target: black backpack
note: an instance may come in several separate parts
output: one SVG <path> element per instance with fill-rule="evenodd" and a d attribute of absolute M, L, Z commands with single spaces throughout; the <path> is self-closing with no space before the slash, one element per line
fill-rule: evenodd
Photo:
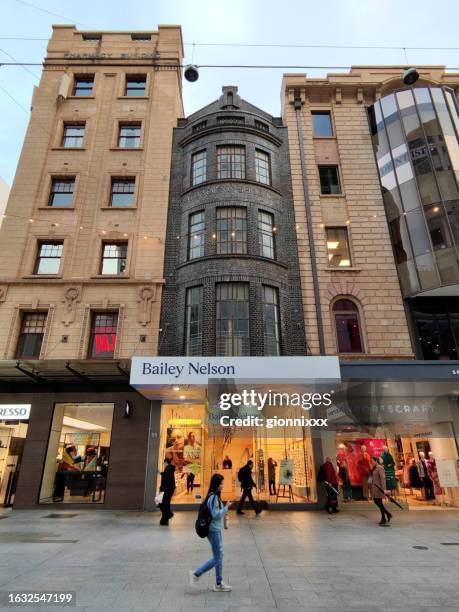
<path fill-rule="evenodd" d="M 244 477 L 245 474 L 244 467 L 241 467 L 238 472 L 238 476 L 237 474 L 238 479 L 241 484 L 243 483 L 245 478 Z"/>
<path fill-rule="evenodd" d="M 207 504 L 209 498 L 206 498 L 201 504 L 199 508 L 198 513 L 197 519 L 195 523 L 195 529 L 198 536 L 202 538 L 208 537 L 210 525 L 212 520 L 212 516 Z"/>

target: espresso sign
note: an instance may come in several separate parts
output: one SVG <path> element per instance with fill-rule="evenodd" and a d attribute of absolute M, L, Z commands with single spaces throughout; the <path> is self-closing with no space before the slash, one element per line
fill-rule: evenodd
<path fill-rule="evenodd" d="M 16 405 L 14 404 L 0 404 L 0 421 L 5 420 L 28 420 L 30 416 L 31 404 Z"/>

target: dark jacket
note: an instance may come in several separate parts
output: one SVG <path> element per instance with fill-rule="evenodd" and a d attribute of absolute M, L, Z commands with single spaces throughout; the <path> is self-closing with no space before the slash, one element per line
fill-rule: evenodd
<path fill-rule="evenodd" d="M 238 477 L 240 482 L 243 489 L 250 489 L 256 487 L 256 483 L 253 480 L 251 474 L 251 468 L 249 465 L 245 465 L 239 470 Z"/>
<path fill-rule="evenodd" d="M 161 474 L 160 492 L 169 493 L 173 493 L 175 489 L 175 476 L 174 478 L 175 466 L 170 463 Z"/>

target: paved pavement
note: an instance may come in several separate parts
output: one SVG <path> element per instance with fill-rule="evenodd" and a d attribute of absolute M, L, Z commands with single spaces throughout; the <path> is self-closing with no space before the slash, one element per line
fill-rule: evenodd
<path fill-rule="evenodd" d="M 0 521 L 0 591 L 49 590 L 76 591 L 77 605 L 73 609 L 56 606 L 39 608 L 49 610 L 145 612 L 155 610 L 167 612 L 223 611 L 314 610 L 368 610 L 457 612 L 459 597 L 459 511 L 449 510 L 398 511 L 391 527 L 378 527 L 376 507 L 365 504 L 345 507 L 341 514 L 329 516 L 321 512 L 265 512 L 257 519 L 250 512 L 240 518 L 231 512 L 229 530 L 224 533 L 225 550 L 224 577 L 233 587 L 232 593 L 214 593 L 209 590 L 215 574 L 205 576 L 195 587 L 188 587 L 187 571 L 210 558 L 208 541 L 199 539 L 194 531 L 195 512 L 176 513 L 169 528 L 159 527 L 157 514 L 110 512 L 100 510 L 70 511 L 63 509 L 12 512 Z M 45 518 L 52 513 L 64 514 L 64 518 Z"/>

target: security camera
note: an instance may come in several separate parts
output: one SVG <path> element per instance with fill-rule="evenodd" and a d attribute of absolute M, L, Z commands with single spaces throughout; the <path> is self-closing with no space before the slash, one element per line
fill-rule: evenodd
<path fill-rule="evenodd" d="M 413 85 L 419 78 L 419 74 L 416 68 L 409 68 L 404 72 L 403 81 L 405 85 Z"/>
<path fill-rule="evenodd" d="M 184 75 L 185 79 L 190 82 L 194 82 L 198 80 L 199 76 L 199 74 L 197 66 L 193 65 L 189 65 L 185 67 Z"/>

